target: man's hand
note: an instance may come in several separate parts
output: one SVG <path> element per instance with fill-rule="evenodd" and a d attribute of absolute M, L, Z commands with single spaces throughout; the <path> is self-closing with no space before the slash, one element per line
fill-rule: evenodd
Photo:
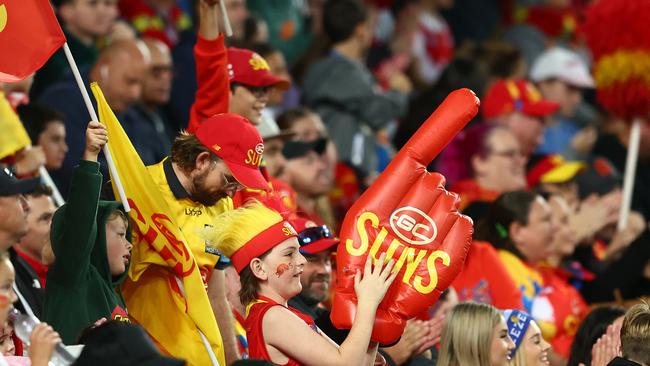
<path fill-rule="evenodd" d="M 98 122 L 92 121 L 87 125 L 86 136 L 86 147 L 83 155 L 83 159 L 89 161 L 97 161 L 98 154 L 108 141 L 108 133 L 105 126 Z"/>
<path fill-rule="evenodd" d="M 399 275 L 387 292 L 378 308 L 371 340 L 384 344 L 389 344 L 397 340 L 403 333 L 407 320 L 423 313 L 437 300 L 441 292 L 447 288 L 462 268 L 471 240 L 473 229 L 471 219 L 458 213 L 458 196 L 445 190 L 445 179 L 441 174 L 427 172 L 426 167 L 444 147 L 477 113 L 479 103 L 474 93 L 467 89 L 461 89 L 452 93 L 419 129 L 395 157 L 384 171 L 348 212 L 343 222 L 337 254 L 337 284 L 331 317 L 334 325 L 340 328 L 350 328 L 356 312 L 357 300 L 354 291 L 354 274 L 363 268 L 368 256 L 378 262 L 382 253 L 386 253 L 385 261 L 395 260 L 394 270 Z"/>
<path fill-rule="evenodd" d="M 16 157 L 15 169 L 16 175 L 21 176 L 35 174 L 41 166 L 45 165 L 46 159 L 43 149 L 39 146 L 28 148 L 19 152 Z"/>

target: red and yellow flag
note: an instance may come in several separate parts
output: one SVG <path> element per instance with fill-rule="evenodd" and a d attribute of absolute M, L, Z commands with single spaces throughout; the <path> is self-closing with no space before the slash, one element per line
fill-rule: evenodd
<path fill-rule="evenodd" d="M 31 145 L 31 141 L 25 129 L 18 116 L 14 111 L 11 105 L 5 96 L 4 92 L 0 92 L 0 131 L 3 131 L 0 134 L 0 159 L 2 159 L 13 154 L 22 149 Z"/>
<path fill-rule="evenodd" d="M 54 14 L 53 10 L 48 0 L 5 0 L 0 3 L 0 44 L 2 57 L 0 57 L 0 82 L 12 82 L 21 80 L 30 75 L 43 66 L 46 61 L 67 41 Z"/>
<path fill-rule="evenodd" d="M 195 259 L 167 204 L 113 112 L 107 103 L 98 85 L 92 82 L 91 87 L 97 101 L 100 122 L 107 126 L 109 139 L 108 145 L 131 208 L 133 247 L 129 275 L 122 289 L 127 305 L 129 316 L 134 322 L 141 324 L 164 351 L 173 356 L 185 359 L 189 365 L 203 366 L 212 364 L 205 344 L 202 340 L 199 330 L 204 334 L 220 365 L 225 365 L 221 336 Z"/>

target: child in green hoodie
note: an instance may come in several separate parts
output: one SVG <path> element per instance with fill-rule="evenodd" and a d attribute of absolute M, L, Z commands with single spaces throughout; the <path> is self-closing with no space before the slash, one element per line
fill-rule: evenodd
<path fill-rule="evenodd" d="M 82 330 L 103 318 L 128 321 L 125 303 L 118 288 L 127 275 L 131 249 L 128 217 L 118 201 L 99 201 L 102 179 L 97 158 L 101 149 L 108 141 L 107 131 L 104 126 L 96 122 L 90 122 L 86 131 L 86 146 L 83 157 L 73 173 L 68 202 L 57 210 L 52 220 L 51 235 L 52 246 L 56 260 L 49 268 L 45 296 L 44 316 L 46 321 L 56 329 L 66 344 L 75 343 Z"/>

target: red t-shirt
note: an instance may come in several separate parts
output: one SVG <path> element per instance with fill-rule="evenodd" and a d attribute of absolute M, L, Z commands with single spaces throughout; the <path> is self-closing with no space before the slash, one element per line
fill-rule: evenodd
<path fill-rule="evenodd" d="M 451 285 L 458 293 L 459 301 L 473 301 L 490 304 L 500 309 L 514 309 L 523 310 L 522 296 L 520 291 L 506 269 L 497 252 L 489 243 L 474 241 L 471 246 L 462 270 Z"/>
<path fill-rule="evenodd" d="M 263 318 L 266 312 L 271 308 L 275 306 L 284 306 L 271 299 L 263 296 L 259 296 L 255 302 L 248 306 L 247 313 L 247 317 L 245 321 L 245 325 L 249 349 L 249 357 L 252 359 L 261 359 L 272 362 L 267 350 L 263 332 Z M 320 335 L 320 332 L 311 317 L 291 307 L 285 307 L 300 318 L 311 328 Z M 299 362 L 289 357 L 289 361 L 283 365 L 287 366 L 300 366 Z"/>

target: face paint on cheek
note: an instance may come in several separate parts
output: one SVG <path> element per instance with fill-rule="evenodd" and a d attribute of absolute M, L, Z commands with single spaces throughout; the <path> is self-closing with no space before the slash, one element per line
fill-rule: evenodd
<path fill-rule="evenodd" d="M 0 294 L 0 309 L 4 309 L 10 306 L 11 304 L 10 298 L 7 296 L 3 294 Z"/>
<path fill-rule="evenodd" d="M 292 264 L 282 263 L 276 267 L 276 271 L 275 274 L 278 278 L 282 276 L 286 271 L 290 270 L 293 266 Z"/>

